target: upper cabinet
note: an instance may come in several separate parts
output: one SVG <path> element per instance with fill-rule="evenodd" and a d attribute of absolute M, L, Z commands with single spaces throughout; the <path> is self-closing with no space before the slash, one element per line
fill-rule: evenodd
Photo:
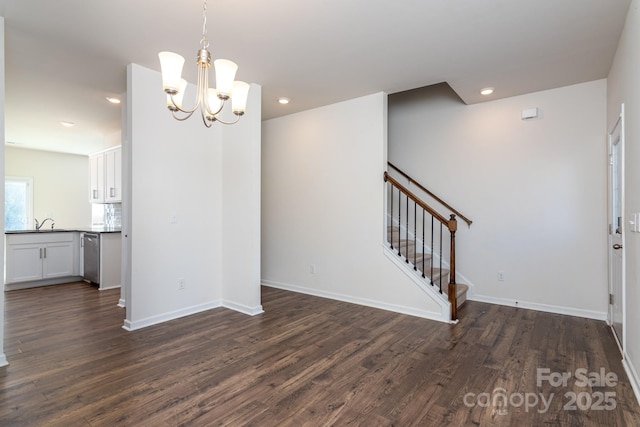
<path fill-rule="evenodd" d="M 122 201 L 122 180 L 121 157 L 121 147 L 118 146 L 89 156 L 90 164 L 90 203 L 118 203 Z"/>

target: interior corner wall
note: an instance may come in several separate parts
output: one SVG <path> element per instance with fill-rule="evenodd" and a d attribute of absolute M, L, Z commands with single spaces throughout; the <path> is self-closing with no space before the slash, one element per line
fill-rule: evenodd
<path fill-rule="evenodd" d="M 386 167 L 387 141 L 387 94 L 379 93 L 332 105 L 265 121 L 262 128 L 262 278 L 265 285 L 412 314 L 440 313 L 442 309 L 384 255 L 383 244 L 386 234 L 384 227 L 384 190 L 383 173 Z"/>
<path fill-rule="evenodd" d="M 5 95 L 5 64 L 4 37 L 5 33 L 4 28 L 4 18 L 0 16 L 0 137 L 2 140 L 2 148 L 0 151 L 0 177 L 5 175 L 5 116 L 4 112 L 5 106 L 4 93 Z M 0 366 L 7 365 L 7 360 L 4 351 L 4 313 L 5 309 L 4 300 L 4 292 L 0 292 Z M 1 220 L 4 228 L 4 202 L 0 207 Z M 0 258 L 3 262 L 4 267 L 4 243 L 0 247 Z M 4 184 L 0 189 L 0 194 L 1 200 L 4 200 Z"/>
<path fill-rule="evenodd" d="M 176 121 L 166 108 L 160 73 L 131 63 L 127 69 L 127 141 L 130 146 L 124 151 L 129 158 L 123 164 L 130 162 L 130 200 L 123 201 L 130 204 L 129 228 L 131 271 L 130 288 L 126 303 L 127 309 L 126 329 L 134 329 L 215 307 L 220 305 L 222 272 L 222 133 L 219 127 L 205 128 L 198 116 L 183 122 Z M 179 280 L 184 280 L 184 289 L 179 289 Z"/>
<path fill-rule="evenodd" d="M 470 299 L 606 320 L 608 295 L 606 213 L 607 199 L 606 80 L 600 80 L 577 85 L 472 105 L 464 105 L 446 83 L 389 96 L 389 160 L 473 221 L 471 228 L 461 223 L 456 236 L 458 282 L 471 284 Z M 539 108 L 539 119 L 521 120 L 522 109 Z M 503 272 L 504 281 L 500 281 L 498 272 Z"/>
<path fill-rule="evenodd" d="M 629 8 L 624 29 L 620 38 L 618 48 L 608 78 L 607 120 L 608 126 L 612 126 L 620 113 L 622 102 L 625 109 L 625 124 L 624 128 L 625 138 L 625 190 L 624 194 L 625 204 L 624 217 L 629 218 L 634 213 L 640 212 L 640 170 L 637 166 L 640 161 L 640 6 L 640 0 L 633 0 Z M 640 299 L 640 267 L 637 261 L 640 257 L 640 234 L 631 231 L 628 225 L 624 228 L 626 271 L 625 277 L 626 297 L 624 327 L 624 360 L 630 370 L 629 375 L 634 381 L 636 395 L 640 400 L 640 317 L 640 312 L 637 307 L 637 303 Z M 623 219 L 624 225 L 629 223 Z"/>
<path fill-rule="evenodd" d="M 222 216 L 223 264 L 222 293 L 223 305 L 251 315 L 262 312 L 261 300 L 260 265 L 260 230 L 261 152 L 261 87 L 253 83 L 250 88 L 247 110 L 238 123 L 223 129 L 222 172 L 223 179 Z"/>

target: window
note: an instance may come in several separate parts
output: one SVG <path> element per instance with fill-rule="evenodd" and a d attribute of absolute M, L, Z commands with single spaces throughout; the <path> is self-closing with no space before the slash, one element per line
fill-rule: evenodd
<path fill-rule="evenodd" d="M 33 207 L 32 203 L 33 197 L 33 179 L 24 177 L 5 177 L 5 230 L 15 230 L 28 229 L 33 220 Z"/>

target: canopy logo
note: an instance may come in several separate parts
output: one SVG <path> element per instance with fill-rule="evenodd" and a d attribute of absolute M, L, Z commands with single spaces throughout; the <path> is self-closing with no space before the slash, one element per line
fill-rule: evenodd
<path fill-rule="evenodd" d="M 618 382 L 618 376 L 613 372 L 607 372 L 604 367 L 592 372 L 584 368 L 577 369 L 573 372 L 554 372 L 547 368 L 538 368 L 536 372 L 536 386 L 540 388 L 547 384 L 554 388 L 588 388 L 588 391 L 577 392 L 573 391 L 568 391 L 563 394 L 563 410 L 614 410 L 617 405 L 615 391 L 593 391 L 593 388 L 611 388 L 616 386 Z M 552 392 L 548 394 L 541 392 L 516 392 L 508 393 L 506 389 L 497 386 L 492 392 L 476 393 L 468 392 L 463 397 L 463 403 L 468 407 L 478 406 L 486 408 L 493 407 L 493 413 L 500 415 L 507 415 L 509 408 L 517 408 L 524 407 L 525 413 L 535 409 L 538 413 L 547 413 L 557 393 Z"/>

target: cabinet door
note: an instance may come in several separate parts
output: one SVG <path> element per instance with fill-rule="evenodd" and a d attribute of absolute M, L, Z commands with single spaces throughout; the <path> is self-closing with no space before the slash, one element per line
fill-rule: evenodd
<path fill-rule="evenodd" d="M 62 242 L 58 243 L 49 243 L 44 246 L 42 276 L 44 279 L 69 276 L 73 276 L 73 259 L 74 251 L 72 242 Z"/>
<path fill-rule="evenodd" d="M 7 245 L 6 264 L 6 276 L 5 283 L 11 283 L 38 280 L 42 279 L 42 260 L 43 252 L 41 244 L 35 245 L 26 244 L 22 245 Z"/>
<path fill-rule="evenodd" d="M 111 203 L 121 202 L 122 197 L 121 194 L 121 148 L 105 152 L 105 194 L 104 201 Z"/>
<path fill-rule="evenodd" d="M 103 154 L 98 154 L 90 157 L 90 203 L 104 203 L 104 158 Z"/>

